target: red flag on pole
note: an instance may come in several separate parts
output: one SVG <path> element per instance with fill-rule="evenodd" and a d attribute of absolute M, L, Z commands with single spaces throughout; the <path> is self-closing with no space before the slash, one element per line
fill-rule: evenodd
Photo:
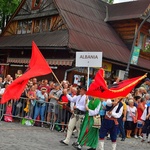
<path fill-rule="evenodd" d="M 91 84 L 86 94 L 92 96 L 101 98 L 105 99 L 109 99 L 121 97 L 126 97 L 139 82 L 140 81 L 146 77 L 147 76 L 145 73 L 145 75 L 134 78 L 129 79 L 125 80 L 122 81 L 116 84 L 109 89 L 108 88 L 105 80 L 104 79 L 104 73 L 103 69 L 100 69 L 96 75 L 95 78 L 94 82 Z"/>
<path fill-rule="evenodd" d="M 34 77 L 48 74 L 52 72 L 52 71 L 48 64 L 44 58 L 40 51 L 34 42 L 32 42 L 32 54 L 28 68 L 24 74 L 20 77 L 15 80 L 8 86 L 3 95 L 1 101 L 1 103 L 5 103 L 11 99 L 19 99 L 29 79 Z"/>

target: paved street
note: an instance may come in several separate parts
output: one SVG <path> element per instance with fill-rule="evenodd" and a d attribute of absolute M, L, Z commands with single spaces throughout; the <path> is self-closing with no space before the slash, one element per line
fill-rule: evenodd
<path fill-rule="evenodd" d="M 0 122 L 0 136 L 1 134 L 0 143 L 0 150 L 67 150 L 65 149 L 75 150 L 71 145 L 67 146 L 62 145 L 62 144 L 58 142 L 65 137 L 65 133 L 60 133 L 56 131 L 51 131 L 47 128 L 36 127 L 32 127 L 24 126 L 18 123 L 10 123 Z M 118 141 L 117 150 L 149 150 L 150 148 L 150 144 L 145 143 L 141 143 L 141 140 L 132 138 L 133 139 L 126 139 L 126 141 L 125 142 L 121 142 L 119 138 Z M 105 150 L 111 150 L 111 145 L 110 141 L 106 141 L 105 148 Z M 72 138 L 71 144 L 74 140 L 75 142 L 75 138 Z M 83 150 L 85 150 L 88 148 L 84 147 Z"/>

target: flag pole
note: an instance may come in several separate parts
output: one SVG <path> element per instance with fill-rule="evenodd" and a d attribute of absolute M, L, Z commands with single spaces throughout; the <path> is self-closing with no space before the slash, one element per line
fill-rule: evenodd
<path fill-rule="evenodd" d="M 61 83 L 60 82 L 53 71 L 52 72 L 52 73 L 56 80 L 60 85 L 62 87 Z"/>

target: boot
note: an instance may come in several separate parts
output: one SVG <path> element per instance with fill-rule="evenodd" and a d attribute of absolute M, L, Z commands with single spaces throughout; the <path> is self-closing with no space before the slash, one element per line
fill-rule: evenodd
<path fill-rule="evenodd" d="M 99 150 L 104 150 L 104 141 L 103 140 L 99 140 Z"/>
<path fill-rule="evenodd" d="M 116 142 L 113 142 L 112 145 L 112 150 L 116 150 Z"/>

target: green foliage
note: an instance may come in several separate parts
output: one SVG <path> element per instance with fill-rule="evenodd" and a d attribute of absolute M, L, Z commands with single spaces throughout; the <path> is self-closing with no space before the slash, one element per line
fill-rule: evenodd
<path fill-rule="evenodd" d="M 114 0 L 102 0 L 110 4 L 113 4 Z"/>
<path fill-rule="evenodd" d="M 10 17 L 14 12 L 18 6 L 21 1 L 22 0 L 0 0 L 0 29 L 3 29 L 8 21 Z"/>

